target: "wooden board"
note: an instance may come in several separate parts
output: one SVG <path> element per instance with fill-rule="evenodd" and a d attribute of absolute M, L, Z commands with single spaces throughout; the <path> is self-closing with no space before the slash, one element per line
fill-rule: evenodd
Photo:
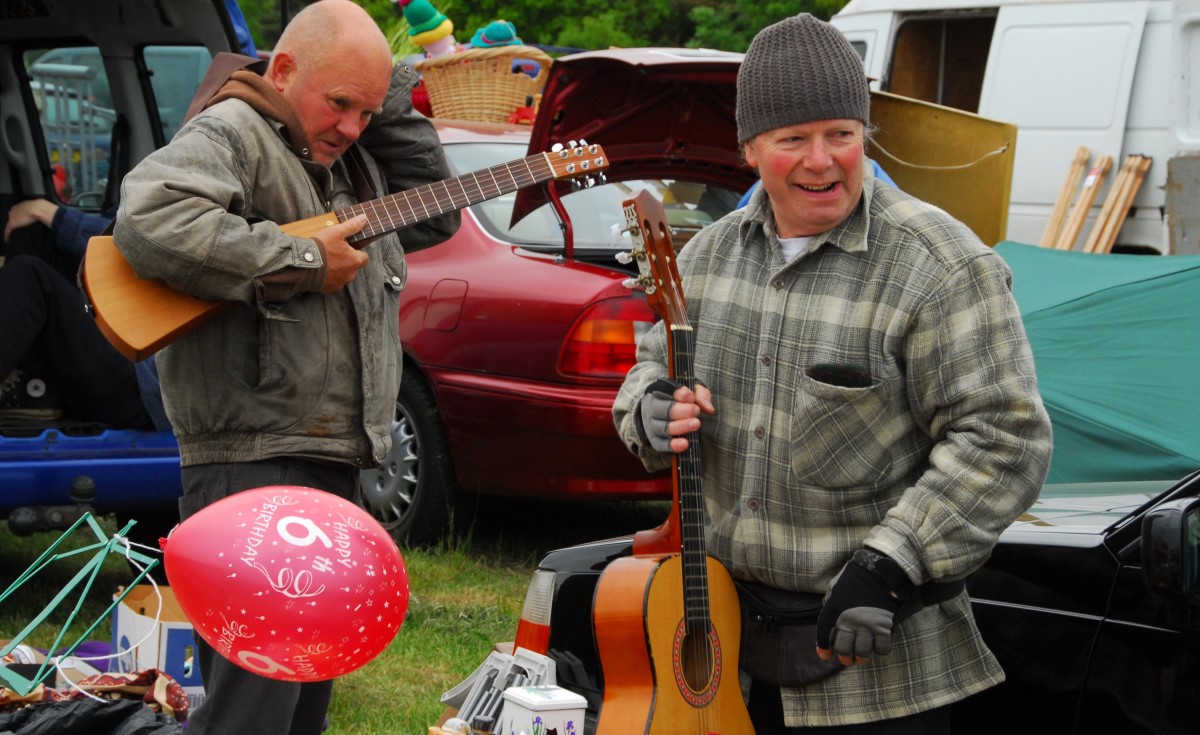
<path fill-rule="evenodd" d="M 1005 239 L 1017 132 L 1017 126 L 954 109 L 873 90 L 871 94 L 871 119 L 878 129 L 867 149 L 868 155 L 876 160 L 901 189 L 945 210 L 968 226 L 989 246 Z"/>

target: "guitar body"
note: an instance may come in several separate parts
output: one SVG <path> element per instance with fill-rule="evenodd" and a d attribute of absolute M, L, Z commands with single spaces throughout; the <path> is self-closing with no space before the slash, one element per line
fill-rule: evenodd
<path fill-rule="evenodd" d="M 162 281 L 140 279 L 109 236 L 95 236 L 89 240 L 83 263 L 83 284 L 99 329 L 120 353 L 132 361 L 140 361 L 224 311 L 231 304 L 202 300 L 172 289 Z"/>
<path fill-rule="evenodd" d="M 231 307 L 234 302 L 207 301 L 175 290 L 162 281 L 140 279 L 109 236 L 95 236 L 89 240 L 83 264 L 83 284 L 100 330 L 119 352 L 132 361 L 142 360 Z M 331 213 L 297 221 L 281 226 L 282 232 L 297 237 L 311 237 L 321 230 L 339 223 L 336 214 Z"/>
<path fill-rule="evenodd" d="M 736 590 L 726 569 L 716 559 L 707 558 L 708 593 L 711 612 L 707 636 L 690 636 L 686 633 L 682 558 L 677 554 L 659 557 L 627 557 L 616 560 L 605 569 L 598 582 L 593 609 L 595 636 L 605 681 L 596 735 L 753 735 L 754 731 L 739 685 L 737 666 L 740 642 L 740 610 Z"/>

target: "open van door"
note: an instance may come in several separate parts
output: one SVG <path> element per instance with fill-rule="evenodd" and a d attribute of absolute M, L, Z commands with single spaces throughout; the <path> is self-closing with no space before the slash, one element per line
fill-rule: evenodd
<path fill-rule="evenodd" d="M 1121 164 L 1132 86 L 1150 3 L 1140 2 L 1048 3 L 1006 5 L 999 8 L 978 110 L 980 115 L 1003 119 L 1019 126 L 1007 238 L 1033 244 L 1041 240 L 1048 213 L 1047 203 L 1054 203 L 1078 146 L 1090 147 L 1094 158 L 1107 154 L 1114 160 L 1110 181 Z M 1063 84 L 1063 80 L 1076 80 L 1075 84 Z"/>
<path fill-rule="evenodd" d="M 889 48 L 897 16 L 893 13 L 866 13 L 847 15 L 839 18 L 836 26 L 846 37 L 854 48 L 863 58 L 865 71 L 872 80 L 872 89 L 881 89 L 879 81 L 885 74 L 890 53 Z"/>

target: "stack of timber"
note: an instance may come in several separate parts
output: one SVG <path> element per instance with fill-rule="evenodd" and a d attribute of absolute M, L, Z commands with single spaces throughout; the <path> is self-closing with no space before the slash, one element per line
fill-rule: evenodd
<path fill-rule="evenodd" d="M 1093 253 L 1110 253 L 1115 243 L 1118 233 L 1128 215 L 1133 201 L 1150 167 L 1152 160 L 1149 156 L 1134 154 L 1126 157 L 1101 210 L 1097 220 L 1084 247 L 1084 252 Z"/>
<path fill-rule="evenodd" d="M 1051 215 L 1050 219 L 1039 244 L 1042 247 L 1055 248 L 1062 231 L 1070 206 L 1073 197 L 1081 182 L 1088 163 L 1090 159 L 1090 149 L 1086 146 L 1081 146 L 1077 150 Z"/>
<path fill-rule="evenodd" d="M 1064 250 L 1073 249 L 1106 177 L 1111 169 L 1113 162 L 1112 156 L 1102 155 L 1089 170 L 1090 149 L 1081 145 L 1072 161 L 1058 198 L 1039 245 L 1043 247 Z M 1111 187 L 1082 250 L 1089 253 L 1108 253 L 1112 251 L 1121 228 L 1128 216 L 1133 202 L 1151 165 L 1152 158 L 1139 154 L 1133 154 L 1126 157 Z"/>
<path fill-rule="evenodd" d="M 1073 205 L 1068 219 L 1057 239 L 1054 248 L 1062 250 L 1071 250 L 1083 227 L 1089 212 L 1105 179 L 1112 167 L 1112 157 L 1108 155 L 1103 155 L 1097 161 L 1084 180 Z"/>

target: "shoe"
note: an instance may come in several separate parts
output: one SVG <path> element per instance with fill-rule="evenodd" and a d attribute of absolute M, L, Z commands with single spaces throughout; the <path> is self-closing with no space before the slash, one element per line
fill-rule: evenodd
<path fill-rule="evenodd" d="M 13 369 L 0 385 L 0 418 L 29 419 L 56 419 L 62 416 L 61 403 L 56 389 L 40 377 L 19 369 Z"/>

